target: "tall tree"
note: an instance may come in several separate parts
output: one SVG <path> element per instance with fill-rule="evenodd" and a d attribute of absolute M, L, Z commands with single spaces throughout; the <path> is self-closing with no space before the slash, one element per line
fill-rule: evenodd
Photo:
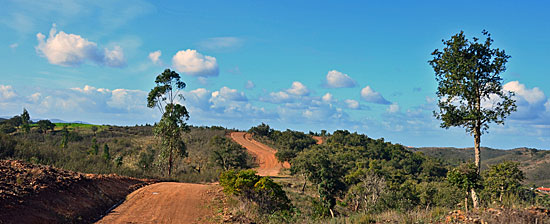
<path fill-rule="evenodd" d="M 186 87 L 186 85 L 181 79 L 180 75 L 174 71 L 167 69 L 165 71 L 157 76 L 155 81 L 156 85 L 149 93 L 147 101 L 148 102 L 147 106 L 151 108 L 158 108 L 162 115 L 161 120 L 155 125 L 154 130 L 155 135 L 161 140 L 161 151 L 160 156 L 164 159 L 168 159 L 168 176 L 171 176 L 173 165 L 173 161 L 175 156 L 187 157 L 186 147 L 182 137 L 183 132 L 188 130 L 186 122 L 189 118 L 189 114 L 185 106 L 178 103 L 179 100 L 185 100 L 179 91 Z"/>
<path fill-rule="evenodd" d="M 26 108 L 24 108 L 22 114 L 21 113 L 22 128 L 25 133 L 28 133 L 30 130 L 30 116 Z"/>
<path fill-rule="evenodd" d="M 443 40 L 445 47 L 442 52 L 437 49 L 431 54 L 435 57 L 428 63 L 433 67 L 438 85 L 437 91 L 439 112 L 434 111 L 434 116 L 441 121 L 441 127 L 447 129 L 454 126 L 463 127 L 469 134 L 474 135 L 475 155 L 475 163 L 478 175 L 480 171 L 480 151 L 481 135 L 485 133 L 489 127 L 489 123 L 503 124 L 506 117 L 516 109 L 515 101 L 512 99 L 513 93 L 503 90 L 500 74 L 506 70 L 505 65 L 510 57 L 504 50 L 491 48 L 493 40 L 488 32 L 484 30 L 482 34 L 487 37 L 484 42 L 475 37 L 472 42 L 466 38 L 463 31 L 453 36 L 447 41 Z M 472 198 L 476 208 L 478 200 L 474 189 L 472 189 Z"/>

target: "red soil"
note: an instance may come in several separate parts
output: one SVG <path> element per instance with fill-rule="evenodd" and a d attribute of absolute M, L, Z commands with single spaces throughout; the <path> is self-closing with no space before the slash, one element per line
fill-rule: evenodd
<path fill-rule="evenodd" d="M 281 168 L 290 168 L 290 164 L 286 162 L 283 164 L 278 161 L 275 156 L 276 150 L 257 141 L 252 139 L 251 135 L 245 132 L 232 132 L 231 137 L 234 141 L 246 148 L 249 152 L 255 156 L 259 166 L 256 170 L 260 176 L 278 176 Z"/>

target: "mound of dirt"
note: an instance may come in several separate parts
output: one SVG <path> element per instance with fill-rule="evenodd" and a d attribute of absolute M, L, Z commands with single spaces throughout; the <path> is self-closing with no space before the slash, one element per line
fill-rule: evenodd
<path fill-rule="evenodd" d="M 520 224 L 539 223 L 546 223 L 550 222 L 550 210 L 535 207 L 521 209 L 519 208 L 514 209 L 512 208 L 488 208 L 480 210 L 475 211 L 465 212 L 461 210 L 455 210 L 450 212 L 445 221 L 447 223 L 477 223 L 481 224 L 490 223 L 516 223 Z"/>
<path fill-rule="evenodd" d="M 143 186 L 154 181 L 131 178 L 114 175 L 104 175 L 84 174 L 55 168 L 50 166 L 36 165 L 14 160 L 0 160 L 0 223 L 65 223 L 69 222 L 88 223 L 95 221 L 105 214 L 108 210 L 125 199 L 126 195 Z"/>

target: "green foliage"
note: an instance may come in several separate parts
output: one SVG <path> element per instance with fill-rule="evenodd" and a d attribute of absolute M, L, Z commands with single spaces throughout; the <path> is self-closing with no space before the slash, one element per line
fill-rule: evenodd
<path fill-rule="evenodd" d="M 119 167 L 123 164 L 123 156 L 117 156 L 114 161 L 116 166 Z"/>
<path fill-rule="evenodd" d="M 478 174 L 476 165 L 473 163 L 465 163 L 449 171 L 447 175 L 447 180 L 452 184 L 458 187 L 465 192 L 469 192 L 472 189 L 479 189 L 482 187 L 482 183 L 481 176 Z"/>
<path fill-rule="evenodd" d="M 171 176 L 173 165 L 174 157 L 178 156 L 185 157 L 187 156 L 186 146 L 182 139 L 182 133 L 188 130 L 188 128 L 185 121 L 189 119 L 189 114 L 185 106 L 184 106 L 175 102 L 179 99 L 183 100 L 183 96 L 178 92 L 187 86 L 181 79 L 180 75 L 174 71 L 167 69 L 165 71 L 157 76 L 155 82 L 156 86 L 149 92 L 147 100 L 147 106 L 151 108 L 157 107 L 162 114 L 161 120 L 155 125 L 154 132 L 161 142 L 161 157 L 168 160 L 168 176 Z"/>
<path fill-rule="evenodd" d="M 53 130 L 55 126 L 51 121 L 47 120 L 41 120 L 37 122 L 38 127 L 45 135 L 48 130 L 54 131 Z"/>
<path fill-rule="evenodd" d="M 90 154 L 93 155 L 98 155 L 99 151 L 99 146 L 97 142 L 97 140 L 94 136 L 92 139 L 92 144 Z"/>
<path fill-rule="evenodd" d="M 271 178 L 258 176 L 253 170 L 242 170 L 240 171 L 232 170 L 221 172 L 219 180 L 220 184 L 226 194 L 238 196 L 242 200 L 246 202 L 251 202 L 258 205 L 260 212 L 268 213 L 270 214 L 282 210 L 288 210 L 292 207 L 290 201 L 280 185 L 274 182 Z"/>
<path fill-rule="evenodd" d="M 343 181 L 344 172 L 343 172 L 342 167 L 333 157 L 333 149 L 325 145 L 317 146 L 302 152 L 293 160 L 293 165 L 290 170 L 294 174 L 301 174 L 307 177 L 308 180 L 317 185 L 318 192 L 320 196 L 321 204 L 332 213 L 332 210 L 336 204 L 336 198 L 345 190 L 346 186 Z M 330 214 L 326 213 L 325 216 Z"/>
<path fill-rule="evenodd" d="M 511 98 L 512 93 L 502 90 L 502 78 L 498 75 L 506 70 L 505 64 L 511 56 L 505 54 L 504 50 L 490 48 L 494 41 L 486 30 L 482 33 L 488 38 L 483 42 L 478 42 L 479 39 L 474 37 L 472 41 L 468 40 L 462 31 L 444 42 L 445 46 L 442 52 L 437 49 L 431 54 L 435 57 L 429 61 L 435 72 L 438 85 L 437 95 L 439 99 L 438 104 L 440 111 L 433 114 L 442 121 L 441 127 L 446 128 L 457 126 L 464 127 L 468 133 L 473 133 L 478 129 L 487 130 L 489 123 L 494 122 L 498 124 L 503 124 L 505 119 L 511 112 L 516 110 L 515 101 Z M 481 103 L 490 99 L 492 103 L 491 108 L 482 107 Z"/>
<path fill-rule="evenodd" d="M 232 169 L 244 169 L 251 168 L 249 162 L 251 159 L 249 155 L 243 147 L 231 140 L 227 138 L 218 136 L 214 136 L 209 143 L 212 148 L 213 148 L 211 156 L 212 161 L 226 171 Z"/>
<path fill-rule="evenodd" d="M 27 133 L 30 131 L 30 116 L 27 110 L 24 108 L 22 113 L 21 116 L 21 121 L 22 125 L 21 125 L 24 132 Z"/>
<path fill-rule="evenodd" d="M 14 155 L 15 147 L 17 143 L 15 139 L 11 136 L 1 133 L 0 134 L 0 159 L 8 158 L 13 156 Z"/>
<path fill-rule="evenodd" d="M 491 168 L 484 173 L 484 182 L 485 190 L 490 193 L 493 199 L 498 198 L 501 202 L 504 195 L 517 195 L 519 192 L 521 186 L 521 182 L 525 179 L 523 172 L 519 168 L 519 163 L 515 162 L 506 161 L 489 167 Z"/>
<path fill-rule="evenodd" d="M 106 144 L 104 144 L 102 158 L 103 156 L 104 160 L 109 161 L 111 157 L 110 154 L 110 149 L 108 145 Z"/>
<path fill-rule="evenodd" d="M 0 133 L 8 134 L 12 133 L 16 131 L 16 128 L 12 125 L 6 122 L 0 124 Z"/>

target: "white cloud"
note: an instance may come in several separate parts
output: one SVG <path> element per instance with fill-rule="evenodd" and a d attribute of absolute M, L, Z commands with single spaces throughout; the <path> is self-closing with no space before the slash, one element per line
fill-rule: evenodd
<path fill-rule="evenodd" d="M 13 90 L 12 86 L 8 85 L 0 85 L 0 100 L 2 100 L 2 101 L 11 99 L 17 96 L 16 92 Z"/>
<path fill-rule="evenodd" d="M 87 40 L 79 35 L 73 34 L 68 34 L 62 31 L 57 32 L 55 23 L 53 25 L 47 39 L 45 35 L 41 33 L 37 34 L 38 45 L 36 47 L 37 52 L 42 56 L 46 57 L 51 64 L 66 66 L 77 66 L 89 60 L 99 65 L 103 65 L 113 67 L 121 67 L 126 65 L 123 51 L 119 46 L 115 46 L 112 50 L 105 48 L 101 50 L 96 43 Z"/>
<path fill-rule="evenodd" d="M 332 70 L 327 73 L 326 78 L 326 87 L 331 88 L 347 88 L 356 86 L 356 82 L 347 75 L 336 70 Z"/>
<path fill-rule="evenodd" d="M 396 103 L 392 103 L 392 104 L 388 106 L 387 111 L 387 112 L 391 113 L 395 113 L 399 111 L 400 108 L 398 104 Z"/>
<path fill-rule="evenodd" d="M 195 50 L 188 49 L 186 50 L 179 51 L 173 56 L 172 61 L 173 67 L 178 71 L 184 73 L 188 75 L 200 77 L 215 76 L 219 75 L 219 70 L 216 58 L 215 57 L 203 55 Z"/>
<path fill-rule="evenodd" d="M 15 49 L 20 45 L 17 43 L 12 43 L 14 44 L 10 44 L 9 46 L 11 49 Z"/>
<path fill-rule="evenodd" d="M 290 102 L 294 100 L 294 97 L 290 96 L 287 92 L 281 91 L 277 92 L 272 92 L 269 94 L 269 98 L 262 100 L 274 103 L 283 103 Z"/>
<path fill-rule="evenodd" d="M 255 86 L 255 84 L 250 80 L 249 79 L 245 85 L 245 88 L 248 89 L 253 89 Z"/>
<path fill-rule="evenodd" d="M 347 99 L 343 102 L 345 102 L 347 108 L 352 109 L 359 109 L 360 107 L 360 105 L 358 101 L 350 99 Z"/>
<path fill-rule="evenodd" d="M 161 64 L 160 58 L 161 54 L 161 51 L 160 50 L 156 50 L 158 51 L 150 52 L 148 56 L 151 61 L 155 64 Z"/>
<path fill-rule="evenodd" d="M 519 83 L 519 81 L 513 81 L 506 83 L 503 87 L 503 89 L 509 91 L 513 92 L 518 96 L 519 96 L 524 99 L 529 103 L 531 104 L 536 103 L 540 103 L 540 102 L 545 100 L 546 98 L 545 94 L 537 87 L 535 87 L 531 89 L 526 88 L 524 84 Z"/>
<path fill-rule="evenodd" d="M 239 38 L 235 37 L 216 37 L 214 38 L 209 38 L 200 42 L 198 44 L 200 48 L 211 51 L 222 51 L 235 49 L 241 47 L 243 43 L 243 40 Z"/>
<path fill-rule="evenodd" d="M 322 101 L 329 103 L 333 102 L 334 101 L 333 96 L 332 94 L 327 92 L 325 95 L 323 95 L 321 99 L 322 99 Z"/>
<path fill-rule="evenodd" d="M 292 84 L 291 88 L 288 89 L 287 92 L 294 95 L 300 96 L 304 96 L 309 94 L 309 91 L 307 87 L 300 82 L 296 81 L 295 80 Z"/>
<path fill-rule="evenodd" d="M 373 103 L 389 105 L 392 102 L 387 101 L 380 93 L 373 90 L 370 86 L 367 86 L 363 88 L 360 93 L 363 100 Z"/>
<path fill-rule="evenodd" d="M 550 112 L 550 100 L 549 100 L 544 104 L 546 108 L 547 113 L 548 112 Z"/>

